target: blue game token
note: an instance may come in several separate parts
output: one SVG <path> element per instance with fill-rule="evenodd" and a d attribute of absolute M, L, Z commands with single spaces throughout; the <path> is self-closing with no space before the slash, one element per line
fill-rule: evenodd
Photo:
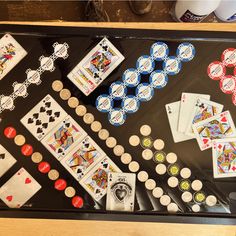
<path fill-rule="evenodd" d="M 114 102 L 113 101 L 110 96 L 107 95 L 107 94 L 104 94 L 100 95 L 98 98 L 97 96 L 96 103 L 96 108 L 101 112 L 109 112 L 113 107 Z"/>
<path fill-rule="evenodd" d="M 121 126 L 123 123 L 124 125 L 124 123 L 126 119 L 126 115 L 123 110 L 118 108 L 115 108 L 113 109 L 109 112 L 108 117 L 110 123 L 115 126 Z"/>
<path fill-rule="evenodd" d="M 147 101 L 151 100 L 152 96 L 153 98 L 154 92 L 154 91 L 152 87 L 147 83 L 141 83 L 136 89 L 136 97 L 141 101 Z"/>
<path fill-rule="evenodd" d="M 141 77 L 139 73 L 138 73 L 136 69 L 132 68 L 128 69 L 123 73 L 122 79 L 125 85 L 129 87 L 135 87 L 140 83 Z"/>
<path fill-rule="evenodd" d="M 150 53 L 153 58 L 158 61 L 161 61 L 168 57 L 169 53 L 169 49 L 167 45 L 168 44 L 166 44 L 162 42 L 157 42 L 155 43 L 151 46 Z"/>
<path fill-rule="evenodd" d="M 122 104 L 121 105 L 125 112 L 130 113 L 134 113 L 138 110 L 140 106 L 140 102 L 139 101 L 136 97 L 132 95 L 128 95 L 127 97 L 123 98 Z"/>
<path fill-rule="evenodd" d="M 149 81 L 152 86 L 153 87 L 157 89 L 161 89 L 161 88 L 165 87 L 168 82 L 168 78 L 166 74 L 165 75 L 164 71 L 160 70 L 155 70 L 157 71 L 152 72 L 149 78 Z"/>
<path fill-rule="evenodd" d="M 120 100 L 124 97 L 126 96 L 127 90 L 126 86 L 121 81 L 117 81 L 115 82 L 110 85 L 109 92 L 111 97 L 115 100 Z"/>
<path fill-rule="evenodd" d="M 175 75 L 179 73 L 181 69 L 181 63 L 178 59 L 178 58 L 174 56 L 171 56 L 169 57 L 165 60 L 163 64 L 163 68 L 166 73 L 170 75 Z"/>
<path fill-rule="evenodd" d="M 139 57 L 136 63 L 136 65 L 137 69 L 141 72 L 139 73 L 145 74 L 149 74 L 153 71 L 155 67 L 155 63 L 150 56 L 146 55 L 142 55 L 144 56 Z"/>
<path fill-rule="evenodd" d="M 190 43 L 181 43 L 178 47 L 176 51 L 177 56 L 181 61 L 186 62 L 191 61 L 194 57 L 196 52 L 194 46 Z"/>

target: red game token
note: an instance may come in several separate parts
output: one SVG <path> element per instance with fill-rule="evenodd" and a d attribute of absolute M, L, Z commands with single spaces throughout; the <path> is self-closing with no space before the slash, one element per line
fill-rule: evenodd
<path fill-rule="evenodd" d="M 8 127 L 4 129 L 4 134 L 7 138 L 12 139 L 16 136 L 16 132 L 15 128 L 11 127 Z"/>
<path fill-rule="evenodd" d="M 224 93 L 228 94 L 232 94 L 234 91 L 236 87 L 236 81 L 235 77 L 231 75 L 228 75 L 226 76 L 220 80 L 220 88 Z"/>
<path fill-rule="evenodd" d="M 232 101 L 235 106 L 236 106 L 236 90 L 232 96 Z"/>
<path fill-rule="evenodd" d="M 67 184 L 65 180 L 63 179 L 59 179 L 57 180 L 56 180 L 54 185 L 55 189 L 59 190 L 60 191 L 64 190 L 67 186 Z"/>
<path fill-rule="evenodd" d="M 50 164 L 47 162 L 41 162 L 40 164 L 39 162 L 38 169 L 41 173 L 45 173 L 44 174 L 49 172 L 50 170 Z"/>
<path fill-rule="evenodd" d="M 234 69 L 234 76 L 236 76 L 236 66 Z"/>
<path fill-rule="evenodd" d="M 219 61 L 215 61 L 213 62 L 208 66 L 207 71 L 209 77 L 214 80 L 220 80 L 226 73 L 226 68 L 223 64 L 223 63 Z"/>
<path fill-rule="evenodd" d="M 27 144 L 26 144 L 22 146 L 21 151 L 24 156 L 31 156 L 33 152 L 33 147 L 31 145 Z"/>
<path fill-rule="evenodd" d="M 234 48 L 229 48 L 225 50 L 222 54 L 221 59 L 223 64 L 228 67 L 232 67 L 236 66 L 236 49 Z"/>
<path fill-rule="evenodd" d="M 74 196 L 72 199 L 72 205 L 76 208 L 81 208 L 83 205 L 83 199 L 82 198 L 78 196 Z"/>

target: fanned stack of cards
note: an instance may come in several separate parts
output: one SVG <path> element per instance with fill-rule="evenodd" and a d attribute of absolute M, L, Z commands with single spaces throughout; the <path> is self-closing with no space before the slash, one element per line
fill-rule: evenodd
<path fill-rule="evenodd" d="M 176 102 L 166 105 L 166 109 L 170 125 L 173 138 L 175 143 L 196 138 L 200 148 L 202 151 L 211 148 L 213 149 L 213 162 L 214 176 L 215 178 L 236 176 L 236 138 L 236 131 L 235 126 L 229 111 L 222 112 L 223 108 L 223 105 L 209 100 L 211 95 L 190 93 L 182 93 L 181 101 Z"/>

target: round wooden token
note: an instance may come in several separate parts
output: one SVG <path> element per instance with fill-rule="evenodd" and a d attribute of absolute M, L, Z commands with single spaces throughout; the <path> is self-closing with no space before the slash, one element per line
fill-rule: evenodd
<path fill-rule="evenodd" d="M 175 203 L 170 203 L 167 207 L 168 212 L 171 213 L 175 213 L 179 210 L 177 204 Z"/>
<path fill-rule="evenodd" d="M 155 180 L 151 179 L 147 179 L 149 180 L 146 180 L 145 185 L 146 189 L 151 190 L 152 190 L 156 187 L 156 183 Z"/>
<path fill-rule="evenodd" d="M 193 196 L 190 192 L 186 191 L 187 192 L 182 193 L 181 197 L 184 203 L 185 201 L 187 203 L 192 201 L 193 197 Z"/>
<path fill-rule="evenodd" d="M 94 115 L 90 113 L 86 113 L 83 117 L 83 119 L 84 123 L 88 124 L 92 124 L 94 121 Z"/>
<path fill-rule="evenodd" d="M 217 198 L 213 195 L 209 195 L 206 199 L 206 204 L 211 207 L 216 205 L 217 201 Z"/>
<path fill-rule="evenodd" d="M 169 177 L 167 182 L 170 187 L 173 188 L 177 187 L 179 182 L 177 178 L 173 176 L 171 177 Z"/>
<path fill-rule="evenodd" d="M 129 163 L 129 167 L 128 165 L 130 171 L 133 172 L 137 172 L 138 171 L 140 167 L 138 162 L 134 161 L 133 161 Z"/>
<path fill-rule="evenodd" d="M 14 141 L 17 146 L 21 146 L 24 145 L 26 140 L 24 136 L 19 134 L 20 135 L 16 135 L 14 139 Z"/>
<path fill-rule="evenodd" d="M 187 179 L 190 178 L 191 174 L 191 170 L 188 168 L 183 168 L 182 170 L 181 168 L 180 174 L 183 179 Z"/>
<path fill-rule="evenodd" d="M 109 137 L 106 139 L 106 143 L 107 147 L 112 148 L 114 148 L 116 146 L 117 142 L 115 138 L 113 137 Z"/>
<path fill-rule="evenodd" d="M 66 197 L 67 196 L 69 198 L 71 198 L 75 196 L 76 192 L 74 188 L 70 186 L 68 186 L 65 190 L 64 192 Z"/>
<path fill-rule="evenodd" d="M 81 105 L 80 105 L 76 107 L 75 111 L 78 116 L 84 116 L 86 114 L 87 110 L 85 106 Z"/>
<path fill-rule="evenodd" d="M 99 121 L 95 121 L 93 122 L 92 122 L 91 126 L 91 130 L 94 132 L 98 132 L 102 129 L 102 125 Z"/>
<path fill-rule="evenodd" d="M 156 173 L 160 175 L 164 175 L 166 173 L 167 169 L 165 165 L 163 164 L 158 164 L 155 169 Z"/>
<path fill-rule="evenodd" d="M 131 136 L 130 136 L 129 140 L 129 144 L 132 146 L 138 146 L 140 143 L 140 139 L 137 135 L 133 135 Z"/>
<path fill-rule="evenodd" d="M 74 196 L 72 199 L 72 205 L 76 208 L 82 208 L 83 206 L 83 199 L 82 198 L 78 196 Z"/>
<path fill-rule="evenodd" d="M 63 88 L 63 83 L 59 80 L 55 80 L 52 84 L 52 89 L 56 92 L 60 92 Z"/>
<path fill-rule="evenodd" d="M 143 125 L 140 127 L 140 131 L 141 135 L 145 136 L 149 136 L 151 133 L 151 127 L 148 125 Z"/>
<path fill-rule="evenodd" d="M 164 141 L 161 139 L 156 139 L 153 144 L 154 148 L 159 151 L 163 149 L 165 145 Z"/>
<path fill-rule="evenodd" d="M 194 204 L 192 207 L 192 211 L 195 212 L 199 212 L 200 210 L 200 206 L 198 204 Z"/>
<path fill-rule="evenodd" d="M 145 171 L 140 171 L 137 176 L 138 180 L 141 182 L 146 182 L 148 179 L 148 173 Z"/>
<path fill-rule="evenodd" d="M 59 172 L 57 170 L 53 169 L 51 169 L 48 173 L 48 178 L 53 181 L 54 181 L 59 178 Z"/>
<path fill-rule="evenodd" d="M 159 187 L 155 187 L 152 192 L 152 195 L 156 198 L 160 198 L 163 194 L 164 193 L 162 188 Z"/>
<path fill-rule="evenodd" d="M 36 163 L 36 164 L 41 162 L 43 159 L 43 158 L 42 154 L 38 152 L 34 152 L 31 156 L 31 160 L 35 163 Z"/>
<path fill-rule="evenodd" d="M 177 155 L 175 153 L 171 152 L 172 153 L 168 153 L 166 157 L 167 162 L 171 164 L 175 163 L 177 160 Z"/>
<path fill-rule="evenodd" d="M 161 195 L 160 201 L 161 205 L 166 206 L 170 204 L 171 202 L 171 198 L 167 195 L 163 195 L 162 197 Z"/>
<path fill-rule="evenodd" d="M 125 151 L 123 146 L 121 145 L 117 145 L 113 148 L 113 152 L 116 156 L 120 156 L 124 154 L 124 150 Z"/>
<path fill-rule="evenodd" d="M 71 108 L 76 108 L 79 104 L 79 100 L 75 97 L 70 97 L 68 100 L 68 106 Z"/>
<path fill-rule="evenodd" d="M 106 140 L 109 136 L 109 131 L 106 129 L 101 129 L 98 133 L 98 137 L 102 140 Z"/>
<path fill-rule="evenodd" d="M 153 153 L 151 149 L 145 149 L 144 151 L 143 149 L 142 156 L 144 160 L 151 160 L 153 157 Z"/>
<path fill-rule="evenodd" d="M 203 185 L 201 181 L 199 180 L 194 180 L 191 185 L 192 189 L 195 191 L 200 191 L 201 190 Z"/>
<path fill-rule="evenodd" d="M 124 153 L 121 157 L 121 162 L 124 164 L 129 164 L 132 160 L 132 156 L 128 153 Z"/>
<path fill-rule="evenodd" d="M 68 100 L 71 96 L 71 92 L 67 89 L 62 89 L 60 92 L 60 96 L 62 100 Z"/>

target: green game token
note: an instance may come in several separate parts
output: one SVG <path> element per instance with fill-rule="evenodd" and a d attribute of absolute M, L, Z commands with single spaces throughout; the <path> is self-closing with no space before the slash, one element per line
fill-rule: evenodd
<path fill-rule="evenodd" d="M 172 176 L 177 176 L 179 174 L 180 170 L 180 169 L 179 165 L 175 164 L 171 164 L 170 166 L 169 164 L 168 171 L 169 175 Z"/>
<path fill-rule="evenodd" d="M 201 192 L 197 192 L 194 194 L 194 198 L 195 202 L 200 203 L 201 203 L 205 202 L 206 198 L 206 196 L 204 192 L 200 191 Z"/>
<path fill-rule="evenodd" d="M 161 151 L 157 151 L 156 153 L 155 151 L 153 158 L 154 162 L 159 163 L 163 163 L 164 162 L 166 158 L 166 154 L 165 153 Z"/>
<path fill-rule="evenodd" d="M 179 186 L 180 190 L 184 192 L 187 191 L 189 191 L 191 187 L 191 184 L 189 180 L 188 179 L 184 179 L 180 181 Z"/>
<path fill-rule="evenodd" d="M 151 148 L 153 145 L 153 139 L 152 138 L 148 136 L 149 137 L 143 137 L 143 139 L 141 141 L 141 145 L 144 149 L 149 148 Z"/>

